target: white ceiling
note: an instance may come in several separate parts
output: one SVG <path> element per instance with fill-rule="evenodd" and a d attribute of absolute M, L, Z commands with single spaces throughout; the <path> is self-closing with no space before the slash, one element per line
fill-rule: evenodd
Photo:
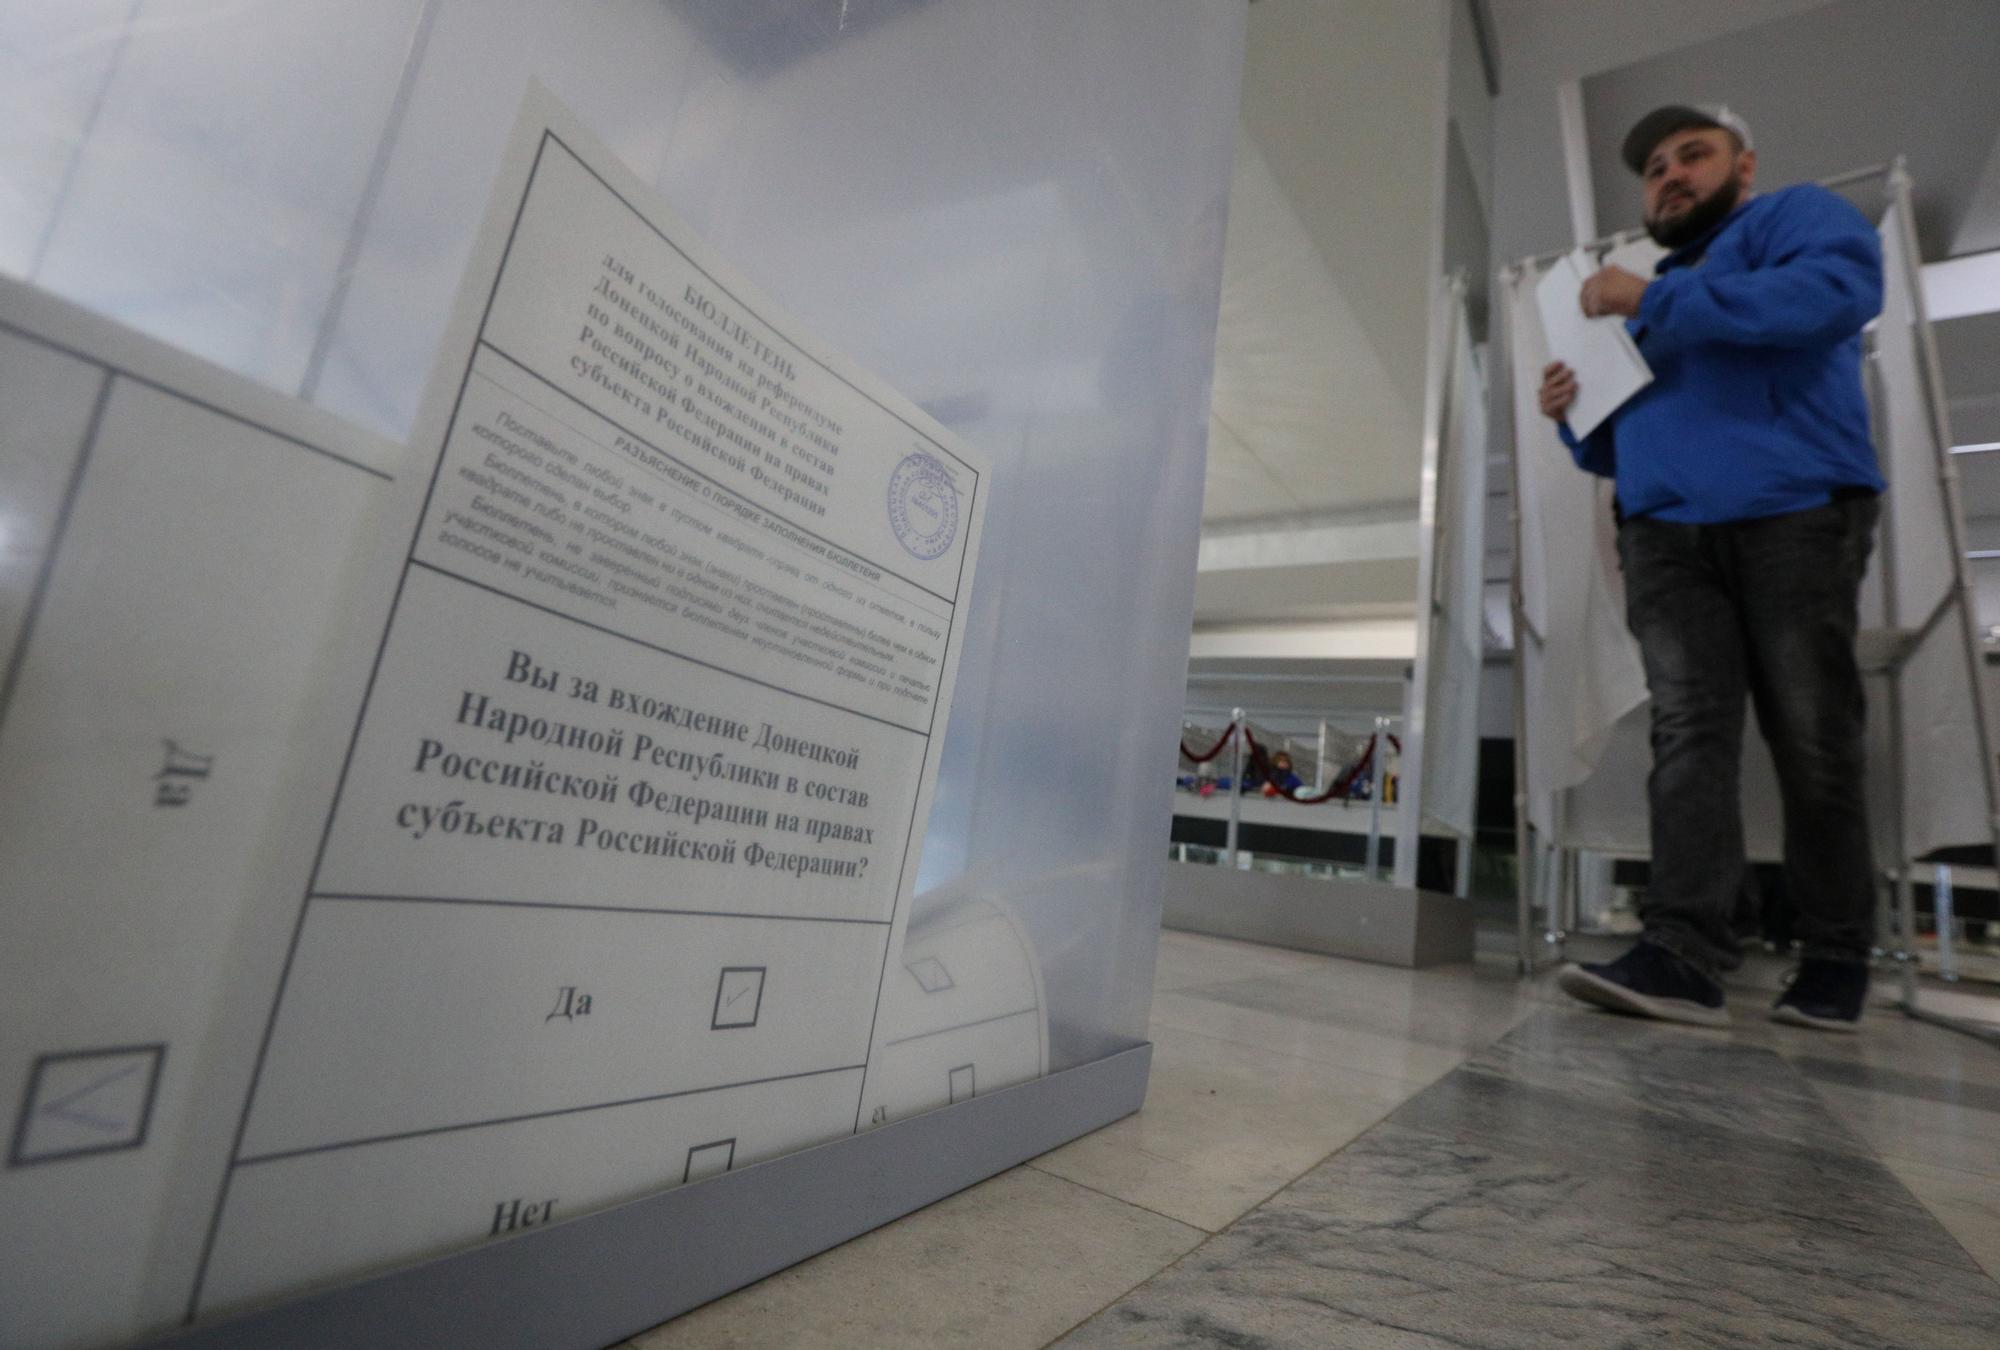
<path fill-rule="evenodd" d="M 1242 108 L 1225 246 L 1195 620 L 1203 626 L 1370 624 L 1413 616 L 1416 573 L 1416 516 L 1430 285 L 1438 244 L 1437 195 L 1442 173 L 1447 13 L 1365 0 L 1261 0 L 1250 11 Z M 1302 651 L 1326 636 L 1302 631 Z"/>
<path fill-rule="evenodd" d="M 1297 514 L 1412 499 L 1416 490 L 1418 418 L 1295 205 L 1247 128 L 1239 126 L 1225 250 L 1203 520 L 1210 523 Z"/>

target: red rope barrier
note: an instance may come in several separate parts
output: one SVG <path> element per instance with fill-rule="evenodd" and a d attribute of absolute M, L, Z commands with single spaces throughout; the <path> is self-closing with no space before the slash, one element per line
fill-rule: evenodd
<path fill-rule="evenodd" d="M 1179 744 L 1180 754 L 1194 764 L 1211 762 L 1226 748 L 1236 733 L 1241 729 L 1249 755 L 1249 767 L 1270 785 L 1273 772 L 1263 748 L 1245 723 L 1232 723 L 1208 751 L 1198 754 L 1189 750 L 1184 741 Z M 1307 796 L 1298 796 L 1298 790 L 1277 789 L 1271 796 L 1301 805 L 1315 805 L 1350 795 L 1354 783 L 1372 766 L 1379 737 L 1371 735 L 1366 749 L 1360 758 L 1351 766 L 1323 793 Z M 1402 748 L 1400 739 L 1391 733 L 1388 739 L 1393 750 L 1400 755 Z M 1230 790 L 1242 791 L 1242 784 L 1235 783 Z"/>
<path fill-rule="evenodd" d="M 1377 747 L 1377 737 L 1371 735 L 1368 745 L 1362 756 L 1323 793 L 1302 797 L 1293 792 L 1280 791 L 1274 796 L 1303 805 L 1317 805 L 1338 797 L 1344 798 L 1350 795 L 1354 784 L 1372 765 Z M 1388 739 L 1393 750 L 1400 755 L 1402 747 L 1399 738 L 1391 734 Z"/>
<path fill-rule="evenodd" d="M 1183 757 L 1197 764 L 1206 763 L 1216 758 L 1229 743 L 1238 729 L 1238 724 L 1232 722 L 1217 741 L 1207 752 L 1198 754 L 1188 749 L 1184 741 L 1180 742 L 1180 752 Z"/>
<path fill-rule="evenodd" d="M 1329 789 L 1326 793 L 1304 797 L 1297 795 L 1299 789 L 1288 789 L 1280 786 L 1268 794 L 1274 798 L 1304 805 L 1322 804 L 1336 796 L 1336 789 Z M 1268 785 L 1274 785 L 1274 772 L 1261 746 L 1257 745 L 1253 736 L 1246 727 L 1245 736 L 1251 747 L 1253 766 Z"/>

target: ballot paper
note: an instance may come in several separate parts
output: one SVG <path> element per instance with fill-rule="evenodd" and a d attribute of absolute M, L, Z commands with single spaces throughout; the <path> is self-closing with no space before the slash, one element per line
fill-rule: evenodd
<path fill-rule="evenodd" d="M 0 1202 L 9 1253 L 0 1263 L 0 1345 L 64 1347 L 113 1343 L 175 1321 L 186 1290 L 147 1294 L 159 1252 L 189 1249 L 188 1228 L 213 1207 L 217 1171 L 194 1166 L 183 1148 L 221 1103 L 215 1079 L 200 1068 L 230 988 L 268 992 L 277 966 L 243 960 L 244 941 L 262 920 L 288 930 L 293 916 L 269 904 L 261 858 L 311 856 L 319 825 L 296 807 L 295 746 L 343 731 L 316 693 L 358 548 L 396 488 L 402 448 L 22 283 L 0 278 L 0 1114 Z M 226 1151 L 231 1122 L 206 1132 Z"/>
<path fill-rule="evenodd" d="M 343 766 L 336 792 L 308 806 L 325 831 L 317 857 L 283 902 L 290 932 L 259 1015 L 224 1030 L 255 1056 L 190 1303 L 199 1316 L 225 1313 L 311 1285 L 510 1236 L 883 1124 L 1042 1072 L 1041 1014 L 1031 976 L 992 989 L 989 1014 L 933 1015 L 921 1033 L 1021 1011 L 1021 1050 L 1005 1062 L 974 1047 L 904 1086 L 901 1021 L 877 1014 L 902 952 L 991 476 L 983 456 L 784 312 L 698 237 L 555 101 L 537 89 L 525 101 L 399 483 L 357 588 L 364 612 L 336 652 L 352 729 L 327 756 Z M 956 946 L 932 986 L 974 988 L 971 958 Z"/>
<path fill-rule="evenodd" d="M 1565 421 L 1578 438 L 1587 436 L 1654 378 L 1619 316 L 1586 317 L 1578 301 L 1585 279 L 1598 268 L 1585 250 L 1578 249 L 1556 261 L 1536 285 L 1536 301 L 1552 358 L 1569 366 L 1576 373 L 1577 395 Z"/>

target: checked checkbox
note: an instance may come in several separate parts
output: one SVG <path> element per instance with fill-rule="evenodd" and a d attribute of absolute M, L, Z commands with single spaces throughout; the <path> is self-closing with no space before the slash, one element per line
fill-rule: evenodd
<path fill-rule="evenodd" d="M 945 965 L 937 957 L 926 957 L 906 967 L 925 993 L 940 993 L 955 987 L 955 983 Z"/>
<path fill-rule="evenodd" d="M 44 1054 L 33 1065 L 7 1159 L 9 1167 L 143 1147 L 167 1047 L 163 1043 Z"/>
<path fill-rule="evenodd" d="M 766 967 L 724 967 L 720 975 L 711 1025 L 712 1029 L 753 1027 L 757 1024 L 764 987 Z"/>

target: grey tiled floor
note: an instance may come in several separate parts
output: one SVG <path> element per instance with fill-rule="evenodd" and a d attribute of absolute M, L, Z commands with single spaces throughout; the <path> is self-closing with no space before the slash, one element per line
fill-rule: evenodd
<path fill-rule="evenodd" d="M 1503 968 L 1409 972 L 1169 932 L 1156 979 L 1153 1080 L 1143 1112 L 636 1338 L 635 1346 L 1229 1346 L 2000 1346 L 2000 1049 L 1880 1010 L 1851 1039 L 1773 1027 L 1758 1016 L 1769 994 L 1736 992 L 1737 1027 L 1727 1034 L 1663 1027 L 1570 1007 L 1544 984 L 1519 985 Z"/>

